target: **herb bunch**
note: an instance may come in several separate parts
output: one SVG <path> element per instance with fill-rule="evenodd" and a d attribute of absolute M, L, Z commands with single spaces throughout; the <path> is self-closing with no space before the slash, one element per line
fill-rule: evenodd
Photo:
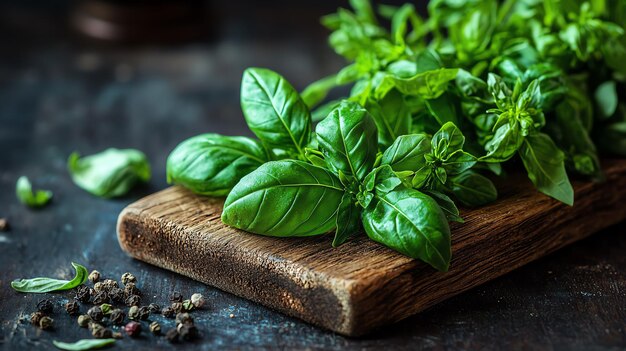
<path fill-rule="evenodd" d="M 348 65 L 337 73 L 313 83 L 300 94 L 281 76 L 267 69 L 251 68 L 244 72 L 241 89 L 241 105 L 247 124 L 258 139 L 205 134 L 184 141 L 171 153 L 167 163 L 167 180 L 204 195 L 227 196 L 222 216 L 223 223 L 251 232 L 271 236 L 313 236 L 335 230 L 334 247 L 364 229 L 369 238 L 411 257 L 421 259 L 441 271 L 447 271 L 451 257 L 449 220 L 462 222 L 455 201 L 466 206 L 480 206 L 497 199 L 497 190 L 485 172 L 501 175 L 504 165 L 520 161 L 537 190 L 571 206 L 575 198 L 567 172 L 593 179 L 602 179 L 597 148 L 619 155 L 626 155 L 626 102 L 617 99 L 626 79 L 626 5 L 623 1 L 599 0 L 590 3 L 578 0 L 545 1 L 431 0 L 428 19 L 421 18 L 411 3 L 400 7 L 381 6 L 376 9 L 367 0 L 352 0 L 353 10 L 341 9 L 321 20 L 332 31 L 329 41 L 334 50 L 348 61 Z M 348 96 L 326 102 L 329 91 L 341 85 L 352 85 Z M 390 31 L 383 23 L 390 22 Z"/>

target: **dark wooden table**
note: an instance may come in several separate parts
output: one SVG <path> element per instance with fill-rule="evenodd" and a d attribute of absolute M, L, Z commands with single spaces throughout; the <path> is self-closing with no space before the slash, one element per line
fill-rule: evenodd
<path fill-rule="evenodd" d="M 166 186 L 164 169 L 167 155 L 177 143 L 190 136 L 204 132 L 248 135 L 238 103 L 240 75 L 247 66 L 261 66 L 279 70 L 300 90 L 305 84 L 340 67 L 342 63 L 324 44 L 324 31 L 318 27 L 316 17 L 329 10 L 311 5 L 284 9 L 266 22 L 263 17 L 236 17 L 235 5 L 223 4 L 221 10 L 233 16 L 215 41 L 166 47 L 150 46 L 123 48 L 95 46 L 74 38 L 59 26 L 63 16 L 49 8 L 38 11 L 16 7 L 2 8 L 0 38 L 5 44 L 0 50 L 0 218 L 7 218 L 12 229 L 0 233 L 0 350 L 52 349 L 51 339 L 70 341 L 89 337 L 87 330 L 78 328 L 73 320 L 62 311 L 61 303 L 70 296 L 66 293 L 54 294 L 56 329 L 47 333 L 40 331 L 20 320 L 34 309 L 42 295 L 18 294 L 8 284 L 15 278 L 41 276 L 69 277 L 72 273 L 69 263 L 74 260 L 113 278 L 128 270 L 138 277 L 142 291 L 154 302 L 165 303 L 169 291 L 178 290 L 187 295 L 199 291 L 209 298 L 208 308 L 194 313 L 203 337 L 183 348 L 200 350 L 269 348 L 276 349 L 479 349 L 611 350 L 626 348 L 626 244 L 626 224 L 618 225 L 485 285 L 447 301 L 423 313 L 359 339 L 350 339 L 321 330 L 263 307 L 164 270 L 130 259 L 119 248 L 115 234 L 116 215 L 129 203 Z M 73 185 L 66 170 L 66 159 L 73 150 L 89 155 L 109 147 L 132 147 L 145 151 L 153 166 L 153 181 L 124 198 L 112 200 L 95 198 Z M 31 210 L 20 204 L 14 196 L 15 182 L 20 175 L 28 175 L 36 187 L 54 191 L 53 203 L 41 210 Z M 166 341 L 147 334 L 140 338 L 119 340 L 116 347 L 123 350 L 168 348 Z"/>

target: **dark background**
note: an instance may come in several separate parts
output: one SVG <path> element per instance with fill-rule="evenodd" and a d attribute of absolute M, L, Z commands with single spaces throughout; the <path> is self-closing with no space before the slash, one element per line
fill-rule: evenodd
<path fill-rule="evenodd" d="M 21 0 L 0 3 L 0 207 L 0 217 L 10 221 L 11 231 L 0 233 L 0 350 L 52 349 L 51 340 L 73 341 L 91 336 L 62 311 L 62 305 L 69 297 L 68 293 L 50 294 L 55 302 L 56 330 L 44 333 L 23 321 L 43 295 L 16 294 L 8 285 L 12 279 L 38 276 L 71 277 L 70 261 L 75 261 L 115 279 L 128 270 L 137 276 L 148 302 L 166 303 L 168 292 L 178 289 L 187 296 L 198 291 L 208 297 L 208 308 L 193 313 L 203 335 L 199 341 L 177 347 L 200 350 L 269 348 L 284 349 L 487 349 L 604 350 L 626 348 L 626 245 L 625 224 L 618 225 L 494 281 L 445 302 L 425 312 L 360 339 L 349 339 L 308 325 L 245 300 L 127 257 L 118 246 L 115 233 L 116 216 L 128 203 L 167 186 L 165 179 L 165 159 L 174 146 L 186 138 L 206 131 L 249 136 L 239 106 L 239 85 L 242 72 L 248 66 L 268 67 L 282 73 L 299 91 L 313 80 L 336 71 L 345 63 L 326 46 L 327 31 L 319 24 L 319 17 L 347 4 L 334 1 L 223 1 L 192 3 L 199 9 L 176 25 L 169 22 L 166 33 L 180 33 L 170 37 L 157 25 L 135 25 L 150 20 L 138 15 L 119 28 L 146 28 L 131 38 L 122 35 L 107 41 L 88 39 L 69 23 L 83 2 Z M 110 200 L 95 198 L 73 185 L 66 170 L 66 159 L 73 150 L 89 155 L 109 147 L 136 148 L 147 153 L 153 168 L 153 181 L 120 199 Z M 54 191 L 53 203 L 40 210 L 31 210 L 20 204 L 14 196 L 15 182 L 20 175 L 27 175 L 36 187 Z M 117 349 L 146 349 L 167 348 L 170 344 L 147 333 L 141 339 L 117 341 Z M 191 36 L 181 28 L 191 24 L 198 25 Z M 153 1 L 151 6 L 160 6 L 167 1 Z M 174 322 L 165 320 L 165 328 Z"/>

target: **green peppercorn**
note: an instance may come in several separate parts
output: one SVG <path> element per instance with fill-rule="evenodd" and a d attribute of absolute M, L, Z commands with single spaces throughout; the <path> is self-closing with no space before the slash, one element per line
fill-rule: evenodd
<path fill-rule="evenodd" d="M 128 315 L 129 319 L 134 320 L 139 320 L 140 318 L 139 307 L 137 306 L 133 306 L 129 308 Z"/>

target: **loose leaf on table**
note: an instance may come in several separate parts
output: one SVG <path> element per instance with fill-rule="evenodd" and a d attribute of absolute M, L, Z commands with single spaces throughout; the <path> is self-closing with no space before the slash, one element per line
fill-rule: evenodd
<path fill-rule="evenodd" d="M 280 161 L 270 161 L 246 176 L 235 186 L 226 199 L 221 219 L 225 224 L 254 233 L 271 236 L 309 236 L 323 234 L 335 227 L 337 214 L 344 194 L 343 186 L 338 178 L 328 170 L 298 160 L 284 160 Z"/>
<path fill-rule="evenodd" d="M 373 167 L 377 152 L 377 130 L 373 120 L 366 110 L 355 102 L 344 101 L 337 109 L 333 110 L 329 116 L 318 124 L 316 128 L 316 133 L 319 146 L 330 169 L 343 172 L 347 176 L 362 180 Z"/>
<path fill-rule="evenodd" d="M 497 200 L 497 190 L 491 181 L 487 178 L 479 174 L 472 171 L 468 171 L 451 178 L 451 191 L 455 198 L 460 201 L 463 205 L 471 207 L 481 206 Z"/>
<path fill-rule="evenodd" d="M 142 152 L 132 149 L 120 149 L 110 148 L 100 153 L 81 158 L 77 152 L 72 153 L 68 160 L 68 169 L 73 180 L 76 185 L 96 196 L 107 198 L 115 197 L 125 195 L 135 185 L 140 182 L 146 182 L 150 180 L 151 176 L 150 166 L 146 157 Z"/>
<path fill-rule="evenodd" d="M 61 350 L 74 351 L 81 351 L 98 349 L 106 346 L 113 345 L 117 339 L 109 338 L 107 339 L 83 339 L 73 343 L 69 343 L 53 340 L 54 346 Z"/>
<path fill-rule="evenodd" d="M 289 150 L 298 155 L 303 155 L 303 149 L 309 143 L 312 125 L 309 109 L 298 93 L 286 79 L 271 70 L 259 68 L 248 68 L 244 73 L 241 88 L 241 107 L 249 127 L 252 131 L 269 149 L 278 148 Z"/>
<path fill-rule="evenodd" d="M 33 191 L 31 184 L 29 180 L 26 176 L 21 176 L 18 180 L 16 184 L 16 195 L 19 201 L 27 206 L 35 208 L 44 206 L 49 202 L 53 195 L 51 191 L 45 190 L 41 190 Z"/>
<path fill-rule="evenodd" d="M 183 141 L 172 151 L 167 160 L 167 179 L 169 184 L 179 184 L 199 194 L 214 196 L 226 196 L 242 177 L 248 174 L 271 159 L 268 152 L 258 141 L 245 137 L 224 136 L 216 134 L 202 134 Z"/>
<path fill-rule="evenodd" d="M 524 139 L 524 143 L 520 149 L 520 155 L 529 177 L 538 190 L 568 205 L 573 205 L 574 197 L 574 193 L 565 170 L 564 159 L 564 154 L 557 147 L 547 134 L 540 133 L 530 135 Z"/>
<path fill-rule="evenodd" d="M 79 264 L 72 262 L 72 265 L 77 273 L 71 281 L 44 277 L 41 277 L 29 279 L 21 279 L 11 282 L 11 286 L 15 291 L 30 293 L 44 293 L 48 292 L 72 289 L 82 284 L 87 280 L 88 272 L 86 268 Z"/>
<path fill-rule="evenodd" d="M 362 214 L 364 228 L 367 234 L 371 239 L 410 257 L 422 260 L 440 271 L 448 271 L 451 255 L 450 229 L 445 215 L 435 200 L 421 192 L 413 189 L 400 188 L 382 195 L 377 194 L 372 204 Z"/>

